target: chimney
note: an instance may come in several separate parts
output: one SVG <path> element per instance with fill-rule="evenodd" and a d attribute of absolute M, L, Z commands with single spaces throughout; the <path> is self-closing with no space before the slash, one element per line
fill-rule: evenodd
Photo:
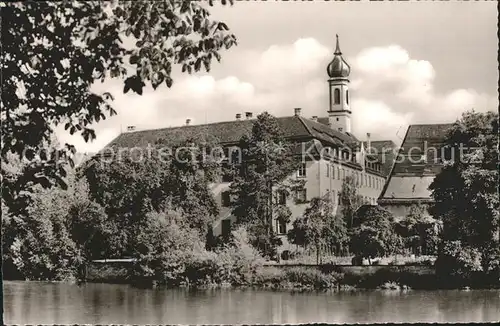
<path fill-rule="evenodd" d="M 191 119 L 186 119 L 186 126 L 189 126 L 191 121 Z"/>
<path fill-rule="evenodd" d="M 241 120 L 241 113 L 237 113 L 236 116 L 236 120 L 239 120 L 237 121 Z"/>
<path fill-rule="evenodd" d="M 369 133 L 365 134 L 367 135 L 367 150 L 370 151 L 371 145 L 371 138 L 370 140 L 371 134 Z"/>
<path fill-rule="evenodd" d="M 301 114 L 301 108 L 295 108 L 294 111 L 294 115 L 296 116 L 300 116 Z"/>
<path fill-rule="evenodd" d="M 318 122 L 318 116 L 312 116 L 311 120 L 317 122 Z"/>
<path fill-rule="evenodd" d="M 251 113 L 253 112 L 246 112 L 245 115 L 246 115 L 246 119 L 251 119 L 253 114 Z"/>

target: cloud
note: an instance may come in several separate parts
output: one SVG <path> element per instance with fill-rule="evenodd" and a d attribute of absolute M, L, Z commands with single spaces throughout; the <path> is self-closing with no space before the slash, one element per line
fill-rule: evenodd
<path fill-rule="evenodd" d="M 274 45 L 262 51 L 241 51 L 238 63 L 223 67 L 232 74 L 215 77 L 207 74 L 187 75 L 174 75 L 174 83 L 171 89 L 161 87 L 155 91 L 147 88 L 142 96 L 122 93 L 123 86 L 119 83 L 112 81 L 94 85 L 93 89 L 97 91 L 111 91 L 115 96 L 114 106 L 119 115 L 96 125 L 98 139 L 95 143 L 87 144 L 73 136 L 68 136 L 58 130 L 59 140 L 72 142 L 80 150 L 97 150 L 103 147 L 129 125 L 136 125 L 138 130 L 182 125 L 188 117 L 196 124 L 234 119 L 235 114 L 250 111 L 256 115 L 266 110 L 276 116 L 292 115 L 294 107 L 301 107 L 305 116 L 326 116 L 328 107 L 328 89 L 326 67 L 334 51 L 313 38 L 301 38 L 291 44 Z M 435 91 L 435 77 L 446 72 L 437 71 L 430 62 L 420 58 L 412 58 L 411 54 L 399 45 L 389 45 L 367 48 L 352 56 L 344 56 L 351 66 L 351 109 L 353 113 L 352 131 L 362 140 L 368 131 L 374 139 L 391 139 L 398 142 L 410 123 L 433 123 L 454 121 L 466 110 L 473 108 L 479 111 L 492 110 L 498 106 L 497 97 L 471 88 L 451 89 L 446 92 Z"/>

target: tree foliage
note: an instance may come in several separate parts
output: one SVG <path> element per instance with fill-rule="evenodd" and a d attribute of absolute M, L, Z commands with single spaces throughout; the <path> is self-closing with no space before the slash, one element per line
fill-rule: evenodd
<path fill-rule="evenodd" d="M 261 249 L 265 255 L 271 255 L 267 250 L 275 251 L 276 243 L 280 243 L 272 233 L 273 214 L 277 213 L 279 218 L 287 218 L 286 208 L 280 206 L 274 199 L 277 191 L 285 192 L 289 196 L 291 190 L 298 185 L 286 179 L 290 174 L 297 169 L 298 163 L 293 156 L 292 147 L 285 140 L 277 119 L 266 112 L 259 115 L 253 126 L 251 135 L 242 137 L 240 144 L 242 151 L 242 162 L 240 166 L 236 167 L 237 171 L 235 179 L 231 186 L 232 193 L 235 198 L 233 205 L 233 213 L 237 218 L 239 224 L 250 224 L 250 236 Z M 258 234 L 254 232 L 263 232 L 263 234 Z"/>
<path fill-rule="evenodd" d="M 94 140 L 95 134 L 92 125 L 116 113 L 112 106 L 113 95 L 107 92 L 101 94 L 91 91 L 93 82 L 109 79 L 121 79 L 124 83 L 124 92 L 132 91 L 142 95 L 143 88 L 150 85 L 155 89 L 161 85 L 172 86 L 172 69 L 176 66 L 182 66 L 182 71 L 198 71 L 203 67 L 208 71 L 213 58 L 220 61 L 220 51 L 236 44 L 235 36 L 230 34 L 225 23 L 210 19 L 210 14 L 204 3 L 189 0 L 175 1 L 115 1 L 105 3 L 98 1 L 70 2 L 2 2 L 2 54 L 1 58 L 2 76 L 1 119 L 2 145 L 1 156 L 3 161 L 8 161 L 8 153 L 14 153 L 30 162 L 22 178 L 15 184 L 4 188 L 10 198 L 14 198 L 21 192 L 30 190 L 35 183 L 48 187 L 57 183 L 64 187 L 65 170 L 59 161 L 67 161 L 71 164 L 75 148 L 69 144 L 48 153 L 40 151 L 54 132 L 56 126 L 62 124 L 72 134 L 79 134 L 87 141 Z"/>
<path fill-rule="evenodd" d="M 68 181 L 69 187 L 66 191 L 58 187 L 44 189 L 40 186 L 35 187 L 34 192 L 30 194 L 30 200 L 24 214 L 16 214 L 9 212 L 2 222 L 3 244 L 3 261 L 8 277 L 20 277 L 35 280 L 59 280 L 77 277 L 82 263 L 93 258 L 100 258 L 101 252 L 112 245 L 107 240 L 106 216 L 100 206 L 88 200 L 87 188 L 84 181 L 77 182 L 72 174 Z"/>
<path fill-rule="evenodd" d="M 405 218 L 397 222 L 396 223 L 396 231 L 403 239 L 405 248 L 418 255 L 423 254 L 432 255 L 436 254 L 439 242 L 439 233 L 441 229 L 441 223 L 428 215 L 426 206 L 421 204 L 411 205 L 409 213 Z"/>
<path fill-rule="evenodd" d="M 500 223 L 498 189 L 499 184 L 498 163 L 498 114 L 493 112 L 481 113 L 469 111 L 453 124 L 445 140 L 444 146 L 450 155 L 444 167 L 430 186 L 435 204 L 431 208 L 431 212 L 434 217 L 443 221 L 443 227 L 442 238 L 444 242 L 443 248 L 448 248 L 452 245 L 467 248 L 481 254 L 481 262 L 483 272 L 496 269 L 490 267 L 497 264 L 498 250 L 500 246 Z M 440 255 L 444 259 L 449 256 L 442 248 Z"/>
<path fill-rule="evenodd" d="M 362 197 L 358 193 L 358 188 L 354 179 L 352 176 L 347 176 L 342 183 L 342 187 L 340 192 L 339 201 L 339 213 L 342 215 L 346 222 L 346 225 L 351 229 L 353 225 L 353 221 L 355 214 L 359 207 L 363 206 L 363 201 Z"/>
<path fill-rule="evenodd" d="M 172 148 L 171 153 L 162 152 L 163 145 L 162 141 L 156 146 L 142 152 L 125 151 L 120 154 L 116 150 L 114 156 L 110 157 L 103 156 L 97 157 L 81 168 L 80 173 L 88 180 L 91 198 L 105 208 L 106 213 L 118 229 L 114 237 L 120 248 L 116 255 L 130 254 L 133 239 L 137 234 L 140 223 L 149 213 L 162 211 L 172 206 L 181 209 L 190 226 L 205 235 L 208 224 L 212 222 L 218 213 L 218 207 L 208 185 L 218 173 L 219 164 L 216 158 L 206 157 L 205 152 L 206 148 L 209 152 L 215 144 L 212 139 L 202 139 L 198 134 L 180 141 Z"/>
<path fill-rule="evenodd" d="M 293 223 L 293 229 L 289 231 L 288 238 L 291 243 L 305 247 L 312 245 L 316 250 L 318 264 L 322 248 L 327 247 L 336 248 L 338 253 L 347 240 L 347 231 L 344 220 L 340 216 L 335 214 L 334 206 L 331 200 L 326 197 L 316 197 L 311 200 L 309 205 L 306 209 L 302 218 L 296 219 Z"/>
<path fill-rule="evenodd" d="M 402 241 L 395 231 L 394 217 L 390 212 L 378 206 L 367 205 L 360 208 L 357 212 L 354 219 L 352 232 L 350 242 L 350 249 L 356 256 L 371 259 L 397 253 L 401 250 L 402 245 Z"/>

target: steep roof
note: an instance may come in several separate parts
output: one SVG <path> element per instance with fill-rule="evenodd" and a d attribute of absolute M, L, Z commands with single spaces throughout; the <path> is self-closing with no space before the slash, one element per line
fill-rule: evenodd
<path fill-rule="evenodd" d="M 397 157 L 392 169 L 388 180 L 385 185 L 379 198 L 379 203 L 396 201 L 421 200 L 430 200 L 430 192 L 428 188 L 434 178 L 441 170 L 443 166 L 439 158 L 436 159 L 435 154 L 440 152 L 448 131 L 452 124 L 420 124 L 418 125 L 410 125 L 408 129 Z"/>
<path fill-rule="evenodd" d="M 382 164 L 381 170 L 383 175 L 387 177 L 390 173 L 393 165 L 396 154 L 396 144 L 391 140 L 376 140 L 370 142 L 371 150 L 368 151 L 369 155 L 371 154 L 375 155 Z M 368 144 L 367 141 L 363 141 L 364 149 L 368 148 Z"/>
<path fill-rule="evenodd" d="M 251 133 L 253 124 L 257 120 L 252 119 L 248 120 L 237 120 L 198 125 L 185 126 L 139 131 L 122 133 L 105 147 L 115 146 L 131 148 L 134 147 L 145 147 L 149 144 L 153 145 L 160 139 L 168 143 L 173 142 L 178 142 L 195 135 L 206 134 L 215 137 L 221 145 L 237 144 L 243 135 Z M 284 134 L 284 137 L 288 139 L 315 138 L 331 144 L 341 144 L 354 143 L 358 141 L 353 135 L 340 132 L 322 124 L 299 116 L 289 116 L 287 117 L 278 117 L 277 120 Z"/>

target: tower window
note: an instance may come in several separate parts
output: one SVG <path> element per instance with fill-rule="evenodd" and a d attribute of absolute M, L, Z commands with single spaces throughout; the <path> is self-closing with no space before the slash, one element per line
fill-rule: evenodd
<path fill-rule="evenodd" d="M 349 104 L 349 92 L 350 91 L 346 90 L 346 104 Z"/>
<path fill-rule="evenodd" d="M 335 89 L 334 92 L 334 104 L 340 104 L 340 91 L 339 89 Z"/>
<path fill-rule="evenodd" d="M 336 118 L 336 121 L 339 121 L 339 118 Z"/>

